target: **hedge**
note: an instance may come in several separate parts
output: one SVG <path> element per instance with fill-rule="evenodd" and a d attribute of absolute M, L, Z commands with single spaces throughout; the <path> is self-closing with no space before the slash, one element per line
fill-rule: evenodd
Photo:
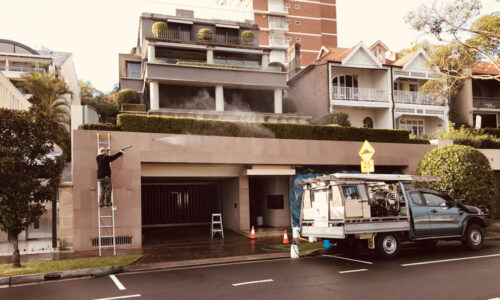
<path fill-rule="evenodd" d="M 116 100 L 119 106 L 120 105 L 127 103 L 134 104 L 139 104 L 141 98 L 140 94 L 136 91 L 132 89 L 123 89 L 118 92 L 118 94 Z"/>
<path fill-rule="evenodd" d="M 83 130 L 96 130 L 115 131 L 119 131 L 121 130 L 120 127 L 114 124 L 110 123 L 95 123 L 91 124 L 83 124 L 78 127 L 78 129 Z"/>
<path fill-rule="evenodd" d="M 197 36 L 199 41 L 211 41 L 213 37 L 213 33 L 210 29 L 206 28 L 203 28 L 199 30 Z"/>
<path fill-rule="evenodd" d="M 500 128 L 484 128 L 480 130 L 485 134 L 487 134 L 493 136 L 497 138 L 500 138 Z"/>
<path fill-rule="evenodd" d="M 410 143 L 409 132 L 405 130 L 372 129 L 366 128 L 338 127 L 295 124 L 245 122 L 233 121 L 204 120 L 200 120 L 192 118 L 183 118 L 126 114 L 119 114 L 117 122 L 122 131 L 179 134 L 187 134 L 242 137 L 274 138 L 283 139 L 328 140 L 353 141 L 361 141 L 368 140 L 372 142 L 403 143 Z"/>
<path fill-rule="evenodd" d="M 157 38 L 166 38 L 168 27 L 166 23 L 162 22 L 155 22 L 152 26 L 152 32 L 154 37 Z"/>
<path fill-rule="evenodd" d="M 144 104 L 135 104 L 125 103 L 121 105 L 121 111 L 139 111 L 146 112 L 146 105 Z"/>

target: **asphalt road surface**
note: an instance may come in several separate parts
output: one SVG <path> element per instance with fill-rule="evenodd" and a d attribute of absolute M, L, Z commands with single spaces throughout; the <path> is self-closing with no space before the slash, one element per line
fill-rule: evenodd
<path fill-rule="evenodd" d="M 334 251 L 322 251 L 315 255 L 294 260 L 288 259 L 181 269 L 176 270 L 121 274 L 113 276 L 69 280 L 0 288 L 0 299 L 52 299 L 252 299 L 420 299 L 492 299 L 500 297 L 500 241 L 488 241 L 483 249 L 475 252 L 464 250 L 459 243 L 440 243 L 434 250 L 428 250 L 409 245 L 404 248 L 398 258 L 390 260 L 377 259 L 373 253 L 366 251 L 354 254 L 344 254 Z"/>

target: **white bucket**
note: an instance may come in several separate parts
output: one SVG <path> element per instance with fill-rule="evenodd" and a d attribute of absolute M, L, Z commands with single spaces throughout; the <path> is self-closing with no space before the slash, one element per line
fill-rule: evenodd
<path fill-rule="evenodd" d="M 297 239 L 300 235 L 300 227 L 293 227 L 292 230 L 292 235 L 293 239 Z"/>
<path fill-rule="evenodd" d="M 297 244 L 292 244 L 290 248 L 290 257 L 293 259 L 299 258 L 299 250 Z"/>
<path fill-rule="evenodd" d="M 263 217 L 261 216 L 257 216 L 257 220 L 255 221 L 257 221 L 257 225 L 258 227 L 262 227 L 263 225 Z"/>
<path fill-rule="evenodd" d="M 315 237 L 309 237 L 309 242 L 312 243 L 316 242 L 317 240 L 317 238 Z"/>

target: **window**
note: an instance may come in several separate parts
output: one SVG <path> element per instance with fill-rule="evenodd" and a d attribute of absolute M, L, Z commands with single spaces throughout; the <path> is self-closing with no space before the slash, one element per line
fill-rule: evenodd
<path fill-rule="evenodd" d="M 131 62 L 127 62 L 126 65 L 127 73 L 127 77 L 132 78 L 141 78 L 141 63 Z"/>
<path fill-rule="evenodd" d="M 342 187 L 342 191 L 345 199 L 360 199 L 360 197 L 358 191 L 358 187 L 354 185 L 343 185 Z"/>
<path fill-rule="evenodd" d="M 411 199 L 412 201 L 415 205 L 424 206 L 424 203 L 420 193 L 415 191 L 414 192 L 410 192 Z"/>
<path fill-rule="evenodd" d="M 300 25 L 301 24 L 300 21 L 296 21 L 296 23 L 295 21 L 296 25 Z"/>
<path fill-rule="evenodd" d="M 267 198 L 267 209 L 284 209 L 284 196 L 282 195 L 268 195 Z"/>
<path fill-rule="evenodd" d="M 286 4 L 285 6 L 286 8 L 290 8 L 290 4 Z"/>
<path fill-rule="evenodd" d="M 287 39 L 286 37 L 287 41 L 291 41 L 291 37 L 287 37 Z"/>
<path fill-rule="evenodd" d="M 446 200 L 443 198 L 439 196 L 434 194 L 424 193 L 423 195 L 425 200 L 427 204 L 427 206 L 431 206 L 435 207 L 442 206 L 446 206 Z"/>
<path fill-rule="evenodd" d="M 300 5 L 297 4 L 295 5 L 294 6 L 295 9 L 300 9 Z"/>
<path fill-rule="evenodd" d="M 296 40 L 297 42 L 301 42 L 301 38 L 300 37 L 296 37 Z"/>
<path fill-rule="evenodd" d="M 373 128 L 373 121 L 370 117 L 366 117 L 363 121 L 363 127 L 366 128 Z"/>
<path fill-rule="evenodd" d="M 291 24 L 291 20 L 286 20 L 287 25 L 288 24 Z"/>
<path fill-rule="evenodd" d="M 352 87 L 356 88 L 358 87 L 358 83 L 357 76 L 345 75 L 341 75 L 336 77 L 332 80 L 333 87 Z"/>
<path fill-rule="evenodd" d="M 408 130 L 413 135 L 424 135 L 424 120 L 413 119 L 401 118 L 399 122 L 399 129 Z"/>

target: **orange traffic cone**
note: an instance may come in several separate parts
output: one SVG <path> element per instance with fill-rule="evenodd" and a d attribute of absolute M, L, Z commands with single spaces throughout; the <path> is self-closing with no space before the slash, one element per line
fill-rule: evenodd
<path fill-rule="evenodd" d="M 250 239 L 256 239 L 256 235 L 255 233 L 254 226 L 252 226 L 250 235 Z"/>
<path fill-rule="evenodd" d="M 285 229 L 284 231 L 283 244 L 289 244 L 289 242 L 287 234 L 287 230 Z"/>

